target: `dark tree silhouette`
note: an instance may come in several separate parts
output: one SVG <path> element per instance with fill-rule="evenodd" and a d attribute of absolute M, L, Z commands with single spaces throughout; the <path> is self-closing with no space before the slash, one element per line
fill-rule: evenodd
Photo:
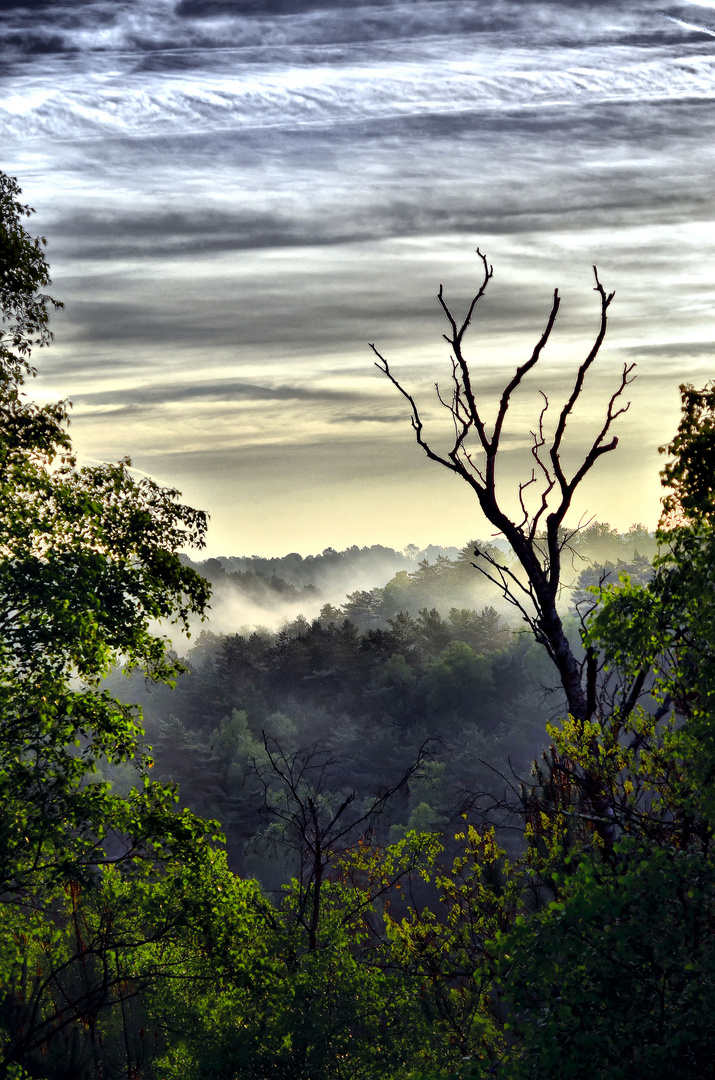
<path fill-rule="evenodd" d="M 508 540 L 523 571 L 523 576 L 506 565 L 496 550 L 475 548 L 475 566 L 501 588 L 506 598 L 517 607 L 556 665 L 571 715 L 585 721 L 597 711 L 598 664 L 589 650 L 583 660 L 576 656 L 566 636 L 557 606 L 561 583 L 562 553 L 578 530 L 568 530 L 563 525 L 578 486 L 601 457 L 615 449 L 619 440 L 610 432 L 615 420 L 627 410 L 630 403 L 621 403 L 623 392 L 632 380 L 633 365 L 624 365 L 618 384 L 608 401 L 600 428 L 576 470 L 569 477 L 561 463 L 566 427 L 606 335 L 608 309 L 615 293 L 606 293 L 594 266 L 595 288 L 600 300 L 600 324 L 593 344 L 576 373 L 572 390 L 560 410 L 552 435 L 546 435 L 545 422 L 550 400 L 542 390 L 543 404 L 532 437 L 533 466 L 530 477 L 518 485 L 521 520 L 513 520 L 503 507 L 496 479 L 496 467 L 507 413 L 514 394 L 538 362 L 553 330 L 560 304 L 559 292 L 555 290 L 546 326 L 529 359 L 517 368 L 502 393 L 493 423 L 490 427 L 479 400 L 479 392 L 462 347 L 466 332 L 494 273 L 482 251 L 476 250 L 483 264 L 483 279 L 470 303 L 465 318 L 459 323 L 445 299 L 442 284 L 437 295 L 451 331 L 443 336 L 451 347 L 451 400 L 446 399 L 436 384 L 437 398 L 450 414 L 454 428 L 454 443 L 446 453 L 438 453 L 426 438 L 417 402 L 393 373 L 387 360 L 373 344 L 369 345 L 379 360 L 376 364 L 409 403 L 416 440 L 429 457 L 463 479 L 474 492 L 488 521 Z M 528 509 L 526 491 L 531 487 L 536 494 L 535 510 Z"/>
<path fill-rule="evenodd" d="M 319 745 L 289 753 L 263 732 L 265 760 L 260 763 L 253 762 L 253 770 L 262 787 L 264 812 L 280 829 L 272 837 L 293 853 L 297 862 L 297 922 L 306 931 L 309 951 L 318 949 L 322 907 L 322 892 L 331 864 L 359 844 L 368 842 L 378 821 L 395 795 L 404 791 L 412 780 L 419 777 L 430 754 L 430 743 L 423 744 L 414 760 L 398 780 L 356 808 L 356 792 L 334 791 L 332 771 L 337 762 L 323 751 Z M 391 882 L 381 884 L 367 902 L 372 903 L 413 868 L 407 863 Z M 343 913 L 346 925 L 355 913 L 353 908 Z M 359 907 L 366 903 L 364 899 L 359 901 Z"/>

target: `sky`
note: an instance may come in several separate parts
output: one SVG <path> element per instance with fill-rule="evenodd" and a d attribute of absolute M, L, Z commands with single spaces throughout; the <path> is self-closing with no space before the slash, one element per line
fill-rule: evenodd
<path fill-rule="evenodd" d="M 47 236 L 55 297 L 64 300 L 51 349 L 38 355 L 37 397 L 73 401 L 72 438 L 83 462 L 130 456 L 136 469 L 182 491 L 186 501 L 211 513 L 207 555 L 307 553 L 354 544 L 458 544 L 492 534 L 467 486 L 428 460 L 415 444 L 405 403 L 377 370 L 367 342 L 374 342 L 421 404 L 428 436 L 444 448 L 450 420 L 434 401 L 434 384 L 449 382 L 450 364 L 438 286 L 459 313 L 480 281 L 479 247 L 495 270 L 465 344 L 487 414 L 517 364 L 526 360 L 544 328 L 556 286 L 563 300 L 552 342 L 510 412 L 498 477 L 507 506 L 530 469 L 529 446 L 544 390 L 555 408 L 595 336 L 599 313 L 592 266 L 614 296 L 607 340 L 567 435 L 566 464 L 577 464 L 625 364 L 637 362 L 629 412 L 618 421 L 619 448 L 600 462 L 573 506 L 572 523 L 594 517 L 624 531 L 633 521 L 655 527 L 660 495 L 658 449 L 677 427 L 680 381 L 703 383 L 712 375 L 715 334 L 715 2 L 491 0 L 122 0 L 2 0 L 0 10 L 0 168 L 19 178 L 25 198 L 38 210 L 32 226 Z"/>

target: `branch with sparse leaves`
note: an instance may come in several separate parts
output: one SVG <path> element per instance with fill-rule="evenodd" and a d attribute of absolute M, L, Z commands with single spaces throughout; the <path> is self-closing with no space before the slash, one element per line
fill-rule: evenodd
<path fill-rule="evenodd" d="M 311 951 L 317 949 L 321 917 L 321 892 L 329 866 L 370 833 L 375 822 L 383 814 L 391 799 L 419 774 L 430 753 L 430 742 L 421 745 L 414 760 L 398 780 L 389 787 L 375 794 L 368 804 L 349 813 L 355 802 L 355 791 L 338 795 L 330 788 L 331 768 L 337 763 L 318 745 L 291 754 L 263 732 L 265 761 L 253 763 L 253 770 L 262 787 L 265 813 L 284 828 L 279 841 L 296 853 L 298 860 L 296 918 L 308 935 L 308 946 Z"/>

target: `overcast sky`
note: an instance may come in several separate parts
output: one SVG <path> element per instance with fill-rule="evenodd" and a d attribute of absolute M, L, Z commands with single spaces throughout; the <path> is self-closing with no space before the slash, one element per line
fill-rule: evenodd
<path fill-rule="evenodd" d="M 423 403 L 438 445 L 446 422 L 432 406 L 434 381 L 449 379 L 449 359 L 436 292 L 441 281 L 459 311 L 479 277 L 475 247 L 485 250 L 495 270 L 469 345 L 485 401 L 493 397 L 542 332 L 556 285 L 564 296 L 557 329 L 539 375 L 513 408 L 500 477 L 506 491 L 523 475 L 540 387 L 556 402 L 595 334 L 598 316 L 592 263 L 608 290 L 616 289 L 607 341 L 581 413 L 568 431 L 575 456 L 589 437 L 625 361 L 638 361 L 630 413 L 619 422 L 620 447 L 604 460 L 575 509 L 623 529 L 636 520 L 655 526 L 659 496 L 657 447 L 671 436 L 678 418 L 678 383 L 710 378 L 714 338 L 715 0 L 658 5 L 657 0 L 543 2 L 536 0 L 98 0 L 4 0 L 0 6 L 0 166 L 19 179 L 48 243 L 55 295 L 65 301 L 52 350 L 39 355 L 41 395 L 72 399 L 74 441 L 85 461 L 131 455 L 136 468 L 176 487 L 212 515 L 208 554 L 308 552 L 351 544 L 461 543 L 490 534 L 467 490 L 417 450 L 403 403 L 373 365 L 367 341 L 374 341 Z"/>

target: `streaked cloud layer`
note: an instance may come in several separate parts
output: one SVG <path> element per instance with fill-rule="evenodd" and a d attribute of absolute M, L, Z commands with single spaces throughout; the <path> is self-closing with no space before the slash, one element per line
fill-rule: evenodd
<path fill-rule="evenodd" d="M 351 543 L 460 542 L 485 530 L 465 491 L 417 454 L 401 404 L 373 369 L 366 342 L 375 340 L 427 402 L 435 379 L 448 376 L 435 291 L 440 280 L 457 304 L 465 302 L 476 275 L 475 246 L 487 251 L 496 272 L 473 339 L 488 400 L 541 333 L 555 285 L 564 293 L 558 331 L 538 384 L 556 395 L 595 331 L 592 263 L 608 288 L 616 288 L 609 345 L 572 438 L 577 446 L 587 440 L 591 418 L 624 360 L 639 360 L 631 410 L 621 426 L 622 444 L 578 507 L 621 526 L 657 515 L 657 446 L 668 438 L 677 419 L 677 383 L 710 377 L 713 322 L 713 176 L 715 59 L 713 4 L 482 2 L 478 0 L 375 0 L 368 4 L 331 0 L 115 0 L 14 4 L 5 2 L 1 40 L 0 119 L 4 169 L 18 175 L 49 239 L 55 290 L 68 306 L 55 324 L 56 344 L 43 363 L 42 392 L 74 400 L 74 439 L 89 459 L 131 453 L 138 467 L 175 486 L 212 513 L 211 553 L 302 551 Z M 515 406 L 504 482 L 517 476 L 532 420 L 531 398 Z"/>

